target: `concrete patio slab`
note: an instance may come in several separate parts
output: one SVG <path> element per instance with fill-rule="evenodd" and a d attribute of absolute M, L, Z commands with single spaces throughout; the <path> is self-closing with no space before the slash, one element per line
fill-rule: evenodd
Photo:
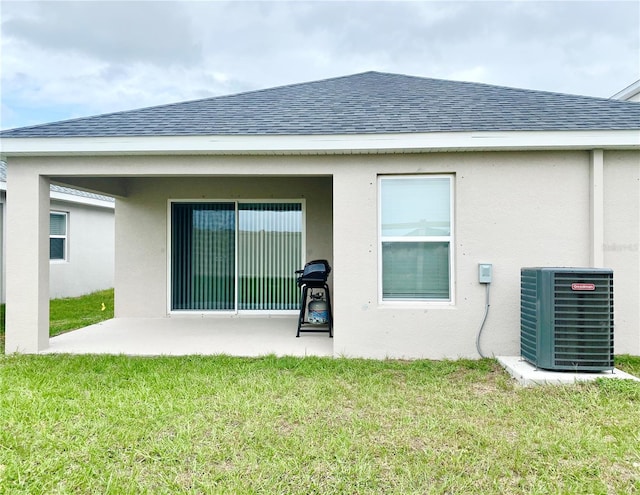
<path fill-rule="evenodd" d="M 535 367 L 519 356 L 497 356 L 496 358 L 499 362 L 513 378 L 517 380 L 520 385 L 527 386 L 532 386 L 545 384 L 560 385 L 568 385 L 583 381 L 592 381 L 599 378 L 616 379 L 626 379 L 640 381 L 640 379 L 623 371 L 616 369 L 610 371 L 585 373 L 551 371 L 540 369 Z"/>
<path fill-rule="evenodd" d="M 296 339 L 297 316 L 227 318 L 207 317 L 136 318 L 116 318 L 50 338 L 50 347 L 40 353 L 97 354 L 117 354 L 147 356 L 170 355 L 215 355 L 220 354 L 249 357 L 273 354 L 279 356 L 333 356 L 333 339 L 326 333 L 303 334 Z"/>

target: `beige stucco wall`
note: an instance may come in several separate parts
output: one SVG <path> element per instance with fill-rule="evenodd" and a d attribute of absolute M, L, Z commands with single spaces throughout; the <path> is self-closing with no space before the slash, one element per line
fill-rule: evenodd
<path fill-rule="evenodd" d="M 41 174 L 41 160 L 17 160 L 15 164 L 8 163 L 7 174 L 7 186 L 11 193 L 7 196 L 6 227 L 5 279 L 6 293 L 6 315 L 5 352 L 35 352 L 48 346 L 49 336 L 49 205 L 50 185 L 48 179 Z"/>
<path fill-rule="evenodd" d="M 640 158 L 638 153 L 630 152 L 605 152 L 604 185 L 604 266 L 614 269 L 615 353 L 628 353 L 640 356 Z"/>
<path fill-rule="evenodd" d="M 522 266 L 590 266 L 590 154 L 585 151 L 570 152 L 490 153 L 440 153 L 405 155 L 294 157 L 271 159 L 252 157 L 225 159 L 185 157 L 176 162 L 184 173 L 203 170 L 252 174 L 264 170 L 280 173 L 281 177 L 172 178 L 128 179 L 127 198 L 118 201 L 117 316 L 162 316 L 167 314 L 167 199 L 274 198 L 306 197 L 307 223 L 322 228 L 308 228 L 307 259 L 328 257 L 333 264 L 335 334 L 334 347 L 336 355 L 375 357 L 477 357 L 475 343 L 485 306 L 485 287 L 477 282 L 477 263 L 493 263 L 494 279 L 490 289 L 490 310 L 480 345 L 486 355 L 519 354 L 519 273 Z M 454 302 L 450 303 L 382 304 L 378 300 L 377 179 L 380 174 L 426 174 L 453 174 L 455 188 Z M 637 276 L 616 273 L 616 294 L 623 292 L 616 304 L 617 331 L 616 342 L 618 352 L 636 352 L 638 343 Z M 616 232 L 615 223 L 637 222 L 637 211 L 607 200 L 607 221 Z M 625 182 L 637 154 L 623 153 L 614 156 L 623 167 L 606 179 L 608 197 L 620 188 L 609 177 Z M 333 177 L 286 177 L 321 171 Z M 623 259 L 617 260 L 616 272 L 623 272 L 628 264 Z M 610 153 L 605 158 L 606 168 L 617 167 Z"/>
<path fill-rule="evenodd" d="M 477 280 L 477 263 L 492 263 L 494 271 L 490 297 L 491 305 L 481 344 L 486 355 L 519 354 L 519 271 L 522 266 L 585 266 L 589 261 L 589 181 L 588 152 L 570 153 L 533 153 L 435 154 L 394 157 L 359 158 L 357 165 L 341 169 L 335 177 L 335 211 L 351 210 L 352 214 L 347 218 L 337 214 L 335 221 L 335 269 L 336 319 L 335 353 L 376 357 L 421 357 L 436 358 L 465 356 L 476 357 L 475 341 L 484 311 L 485 289 Z M 455 175 L 455 199 L 454 304 L 429 303 L 405 305 L 378 302 L 376 192 L 376 174 L 450 173 Z M 361 227 L 355 236 L 349 234 L 355 225 Z"/>
<path fill-rule="evenodd" d="M 331 259 L 332 249 L 332 181 L 330 177 L 277 177 L 253 177 L 249 178 L 233 177 L 201 177 L 195 178 L 169 178 L 131 179 L 127 181 L 128 197 L 117 201 L 117 227 L 116 316 L 139 317 L 158 317 L 168 315 L 168 255 L 167 251 L 168 233 L 168 205 L 170 200 L 219 199 L 231 200 L 248 199 L 304 199 L 307 229 L 306 248 L 306 259 Z"/>
<path fill-rule="evenodd" d="M 490 295 L 491 304 L 481 343 L 485 355 L 519 354 L 520 268 L 526 266 L 589 266 L 592 255 L 591 176 L 592 159 L 589 151 L 480 152 L 322 156 L 207 156 L 147 157 L 143 156 L 91 158 L 91 172 L 102 177 L 81 179 L 99 191 L 122 195 L 116 202 L 116 316 L 121 317 L 167 317 L 167 216 L 169 199 L 282 199 L 302 197 L 306 199 L 307 225 L 307 259 L 328 258 L 333 265 L 334 355 L 407 358 L 477 357 L 475 341 L 485 308 L 485 287 L 477 282 L 477 263 L 492 263 L 494 271 Z M 380 174 L 451 174 L 454 179 L 454 300 L 450 303 L 381 304 L 378 300 L 378 274 L 377 179 Z M 640 354 L 639 219 L 640 193 L 639 179 L 640 152 L 604 152 L 604 265 L 615 269 L 616 352 Z M 35 167 L 45 176 L 87 175 L 87 158 L 23 158 L 22 164 Z M 24 190 L 33 193 L 37 187 L 32 178 L 24 176 Z M 22 218 L 33 219 L 37 214 L 30 210 Z M 30 252 L 30 259 L 38 259 L 37 252 Z M 14 255 L 20 243 L 14 242 Z"/>

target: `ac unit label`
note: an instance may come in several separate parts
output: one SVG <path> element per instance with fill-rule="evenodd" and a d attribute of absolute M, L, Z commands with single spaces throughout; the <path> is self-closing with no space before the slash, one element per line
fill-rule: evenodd
<path fill-rule="evenodd" d="M 571 288 L 574 291 L 594 291 L 596 288 L 595 284 L 591 283 L 572 283 Z"/>

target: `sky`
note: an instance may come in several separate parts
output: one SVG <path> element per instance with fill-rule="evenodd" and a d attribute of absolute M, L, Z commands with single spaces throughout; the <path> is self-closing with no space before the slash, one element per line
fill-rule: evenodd
<path fill-rule="evenodd" d="M 267 88 L 359 73 L 372 70 L 417 76 L 466 81 L 607 98 L 640 79 L 640 0 L 546 1 L 521 0 L 513 1 L 301 1 L 116 1 L 0 0 L 0 128 L 4 129 Z"/>

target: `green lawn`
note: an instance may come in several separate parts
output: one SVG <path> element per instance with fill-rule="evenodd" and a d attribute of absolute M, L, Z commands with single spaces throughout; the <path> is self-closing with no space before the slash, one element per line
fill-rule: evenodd
<path fill-rule="evenodd" d="M 545 386 L 525 389 L 517 386 L 493 360 L 423 361 L 412 362 L 317 358 L 156 357 L 33 355 L 1 355 L 0 360 L 0 494 L 170 494 L 179 493 L 404 494 L 422 493 L 489 494 L 555 493 L 640 494 L 640 383 L 607 379 L 568 387 Z M 107 294 L 86 304 L 76 301 L 52 302 L 52 332 L 68 330 L 73 320 L 84 325 L 110 311 Z M 640 357 L 617 356 L 616 366 L 640 376 Z M 69 304 L 79 309 L 63 309 Z"/>
<path fill-rule="evenodd" d="M 53 336 L 71 330 L 94 324 L 107 319 L 113 318 L 114 312 L 114 293 L 113 288 L 89 294 L 81 297 L 56 299 L 50 301 L 50 335 Z M 5 304 L 0 304 L 0 353 L 4 353 L 5 313 Z"/>
<path fill-rule="evenodd" d="M 547 386 L 527 389 L 516 387 L 493 360 L 429 361 L 402 362 L 315 358 L 279 358 L 183 357 L 133 358 L 121 356 L 7 356 L 0 358 L 0 493 L 71 493 L 130 494 L 187 493 L 372 493 L 456 493 L 481 494 L 560 493 L 640 493 L 640 384 L 609 379 L 570 387 Z M 640 358 L 620 357 L 627 369 L 640 370 Z"/>

